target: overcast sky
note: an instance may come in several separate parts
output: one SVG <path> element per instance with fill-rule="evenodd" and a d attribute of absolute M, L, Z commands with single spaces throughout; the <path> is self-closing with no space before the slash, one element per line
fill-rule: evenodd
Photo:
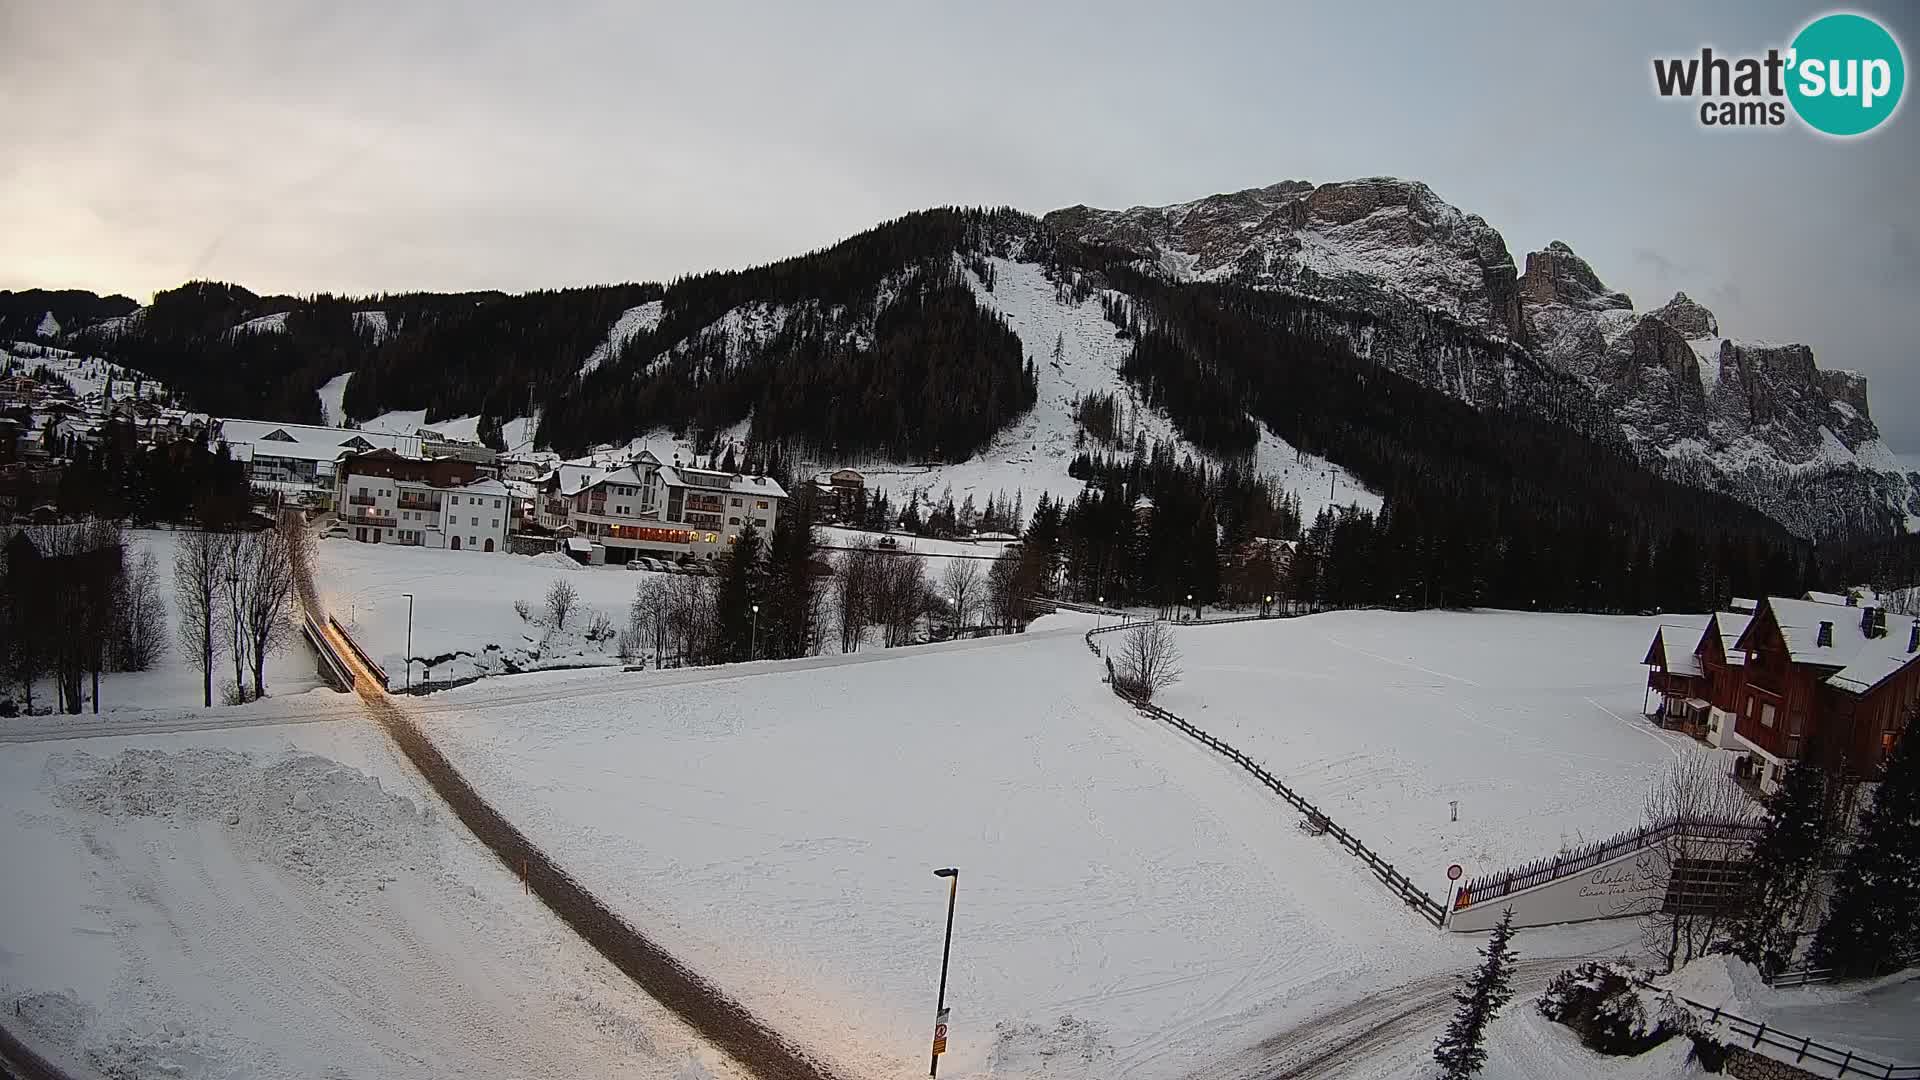
<path fill-rule="evenodd" d="M 1875 417 L 1896 450 L 1919 452 L 1920 230 L 1920 118 L 1912 104 L 1867 140 L 1832 142 L 1799 128 L 1703 131 L 1692 108 L 1651 93 L 1650 57 L 1782 45 L 1820 8 L 1797 5 L 1436 5 L 1117 4 L 709 3 L 673 5 L 365 2 L 6 0 L 0 8 L 0 288 L 79 287 L 139 297 L 197 276 L 235 281 L 261 292 L 506 289 L 638 280 L 764 261 L 820 246 L 909 210 L 944 204 L 1010 204 L 1036 213 L 1066 205 L 1160 204 L 1292 178 L 1320 182 L 1383 174 L 1413 177 L 1502 230 L 1515 257 L 1562 238 L 1644 309 L 1683 289 L 1711 307 L 1731 335 L 1812 344 L 1821 365 L 1867 372 Z M 1913 62 L 1920 8 L 1857 6 L 1893 27 Z"/>

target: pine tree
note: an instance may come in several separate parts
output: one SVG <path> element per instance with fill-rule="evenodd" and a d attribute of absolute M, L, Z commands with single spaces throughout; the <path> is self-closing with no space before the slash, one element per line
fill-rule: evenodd
<path fill-rule="evenodd" d="M 1792 958 L 1799 924 L 1821 864 L 1832 842 L 1826 807 L 1827 778 L 1817 764 L 1802 762 L 1789 769 L 1782 785 L 1768 801 L 1769 816 L 1749 862 L 1749 904 L 1732 932 L 1732 953 L 1768 973 L 1783 969 Z"/>
<path fill-rule="evenodd" d="M 1464 978 L 1462 989 L 1454 995 L 1459 1007 L 1455 1017 L 1436 1044 L 1434 1058 L 1441 1066 L 1444 1080 L 1465 1080 L 1478 1072 L 1486 1061 L 1485 1036 L 1486 1028 L 1513 994 L 1510 984 L 1515 955 L 1509 943 L 1513 932 L 1512 911 L 1509 907 L 1493 931 L 1488 945 L 1480 951 L 1486 959 L 1475 973 Z"/>
<path fill-rule="evenodd" d="M 1869 809 L 1862 815 L 1858 838 L 1843 864 L 1828 915 L 1814 939 L 1811 961 L 1847 976 L 1874 975 L 1920 946 L 1920 738 L 1901 737 Z M 1906 731 L 1912 731 L 1916 714 L 1911 708 L 1906 715 Z"/>
<path fill-rule="evenodd" d="M 763 598 L 760 561 L 760 537 L 757 529 L 749 524 L 738 535 L 727 558 L 720 582 L 718 603 L 720 661 L 729 662 L 749 659 L 754 643 L 756 621 L 753 606 Z"/>

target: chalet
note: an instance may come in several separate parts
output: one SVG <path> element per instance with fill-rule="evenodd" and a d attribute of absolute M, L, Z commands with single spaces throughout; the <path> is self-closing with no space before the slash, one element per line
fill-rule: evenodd
<path fill-rule="evenodd" d="M 842 469 L 833 471 L 828 478 L 828 486 L 831 492 L 833 512 L 836 519 L 842 522 L 857 523 L 865 502 L 865 483 L 862 474 L 852 469 Z"/>
<path fill-rule="evenodd" d="M 1710 704 L 1706 697 L 1706 678 L 1696 653 L 1703 634 L 1700 629 L 1679 624 L 1662 624 L 1657 630 L 1642 664 L 1649 668 L 1648 691 L 1658 694 L 1660 701 L 1652 715 L 1665 726 L 1706 728 Z"/>
<path fill-rule="evenodd" d="M 214 421 L 216 437 L 226 444 L 232 456 L 246 467 L 252 486 L 324 502 L 336 489 L 336 464 L 343 455 L 381 449 L 409 458 L 423 457 L 419 436 L 397 436 L 342 428 L 225 418 Z"/>
<path fill-rule="evenodd" d="M 1736 725 L 1732 748 L 1751 752 L 1750 771 L 1764 792 L 1773 790 L 1790 762 L 1816 757 L 1832 769 L 1874 779 L 1879 776 L 1920 694 L 1920 619 L 1890 615 L 1878 604 L 1842 604 L 1767 597 L 1733 646 L 1745 655 L 1743 683 L 1735 698 Z"/>

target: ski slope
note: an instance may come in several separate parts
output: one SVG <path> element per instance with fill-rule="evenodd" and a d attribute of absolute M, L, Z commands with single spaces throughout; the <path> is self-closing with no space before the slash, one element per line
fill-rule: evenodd
<path fill-rule="evenodd" d="M 447 814 L 372 725 L 353 720 L 215 733 L 44 743 L 0 748 L 0 933 L 0 1001 L 9 1022 L 51 1056 L 108 1076 L 233 1080 L 244 1078 L 509 1076 L 531 1078 L 731 1078 L 741 1075 L 555 920 Z"/>
<path fill-rule="evenodd" d="M 1681 754 L 1707 752 L 1691 739 L 1659 730 L 1641 716 L 1646 670 L 1638 665 L 1658 624 L 1688 621 L 1688 616 L 1621 617 L 1500 612 L 1364 612 L 1329 613 L 1300 619 L 1183 628 L 1176 634 L 1186 678 L 1156 699 L 1159 704 L 1246 751 L 1438 896 L 1443 894 L 1445 867 L 1458 861 L 1468 878 L 1639 826 L 1647 786 Z"/>

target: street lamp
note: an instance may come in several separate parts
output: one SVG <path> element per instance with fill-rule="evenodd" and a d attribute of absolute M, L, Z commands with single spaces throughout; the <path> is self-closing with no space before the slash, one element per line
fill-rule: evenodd
<path fill-rule="evenodd" d="M 751 605 L 752 619 L 752 626 L 750 638 L 750 659 L 757 659 L 757 618 L 760 608 L 759 604 L 755 603 Z"/>
<path fill-rule="evenodd" d="M 950 886 L 947 918 L 937 1005 L 936 1023 L 931 1055 L 929 1077 L 937 1076 L 938 1057 L 946 1049 L 946 1027 L 948 1011 L 944 1003 L 944 995 L 947 982 L 955 901 L 957 894 L 958 869 L 953 867 L 934 870 L 935 876 L 949 879 Z"/>
<path fill-rule="evenodd" d="M 1101 610 L 1097 614 L 1097 626 L 1104 626 L 1104 610 L 1105 600 L 1104 595 L 1099 595 L 1097 600 Z"/>
<path fill-rule="evenodd" d="M 1186 599 L 1188 606 L 1193 606 L 1193 594 L 1189 591 L 1186 595 Z M 1199 617 L 1199 612 L 1196 606 L 1195 620 L 1198 621 Z"/>
<path fill-rule="evenodd" d="M 1263 617 L 1269 615 L 1271 607 L 1273 602 L 1273 598 L 1271 594 L 1264 595 L 1263 610 Z"/>
<path fill-rule="evenodd" d="M 405 679 L 405 688 L 410 692 L 411 682 L 411 634 L 413 618 L 414 594 L 409 592 L 401 594 L 408 600 L 408 617 L 405 662 L 406 666 Z"/>

